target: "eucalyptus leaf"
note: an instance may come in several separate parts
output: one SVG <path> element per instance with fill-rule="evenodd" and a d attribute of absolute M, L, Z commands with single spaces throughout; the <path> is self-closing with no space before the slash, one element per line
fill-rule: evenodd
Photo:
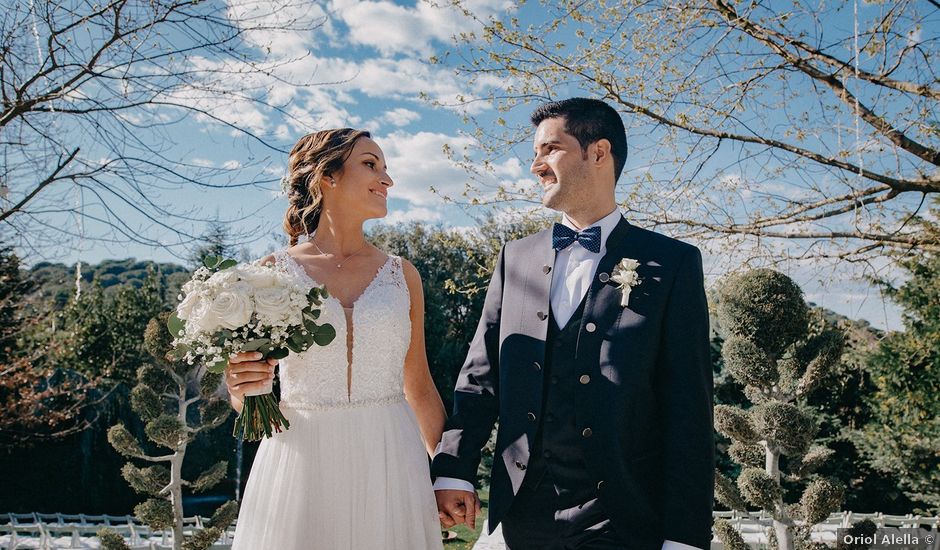
<path fill-rule="evenodd" d="M 270 343 L 270 339 L 266 338 L 259 338 L 248 341 L 243 347 L 241 351 L 257 351 L 264 346 Z"/>
<path fill-rule="evenodd" d="M 289 349 L 291 351 L 295 353 L 300 353 L 304 351 L 302 344 L 295 342 L 292 338 L 287 340 L 286 345 Z"/>
<path fill-rule="evenodd" d="M 304 326 L 310 334 L 315 334 L 319 330 L 319 326 L 312 320 L 308 318 L 304 318 Z"/>
<path fill-rule="evenodd" d="M 228 359 L 222 356 L 219 360 L 212 362 L 206 364 L 206 368 L 209 372 L 216 373 L 222 373 L 228 364 Z"/>
<path fill-rule="evenodd" d="M 336 332 L 333 326 L 328 324 L 325 324 L 320 326 L 317 332 L 314 336 L 314 340 L 318 346 L 325 346 L 331 343 L 334 339 L 336 335 Z"/>
<path fill-rule="evenodd" d="M 289 355 L 289 350 L 285 348 L 278 348 L 273 350 L 267 354 L 267 358 L 271 358 L 279 360 L 284 358 Z"/>
<path fill-rule="evenodd" d="M 220 270 L 224 270 L 236 266 L 238 262 L 233 259 L 227 259 L 218 264 L 217 269 Z"/>
<path fill-rule="evenodd" d="M 175 312 L 169 316 L 167 323 L 170 334 L 175 338 L 181 337 L 185 330 L 185 321 L 179 318 Z"/>
<path fill-rule="evenodd" d="M 222 258 L 218 256 L 212 255 L 208 255 L 203 259 L 203 264 L 209 269 L 215 269 L 219 264 L 222 260 Z"/>

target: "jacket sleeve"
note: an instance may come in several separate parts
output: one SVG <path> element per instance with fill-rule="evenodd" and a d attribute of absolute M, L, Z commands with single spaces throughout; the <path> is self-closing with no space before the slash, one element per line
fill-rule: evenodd
<path fill-rule="evenodd" d="M 504 275 L 505 248 L 500 251 L 496 266 L 486 293 L 482 314 L 465 362 L 460 371 L 455 389 L 453 413 L 446 422 L 444 432 L 431 466 L 433 477 L 447 477 L 460 479 L 475 483 L 482 450 L 489 438 L 498 416 L 499 343 L 500 321 Z"/>
<path fill-rule="evenodd" d="M 690 247 L 681 260 L 667 303 L 657 367 L 656 400 L 661 408 L 659 416 L 662 423 L 663 458 L 662 483 L 662 524 L 661 529 L 664 539 L 702 548 L 710 547 L 714 488 L 713 381 L 709 337 L 709 323 L 701 254 L 697 248 Z"/>

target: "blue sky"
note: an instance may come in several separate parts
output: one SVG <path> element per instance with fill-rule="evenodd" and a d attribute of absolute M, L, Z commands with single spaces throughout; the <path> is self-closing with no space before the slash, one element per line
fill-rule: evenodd
<path fill-rule="evenodd" d="M 496 80 L 469 86 L 448 67 L 426 63 L 428 57 L 452 49 L 451 35 L 474 30 L 472 24 L 457 14 L 420 1 L 386 2 L 335 1 L 302 4 L 293 15 L 323 24 L 311 32 L 269 32 L 249 38 L 246 48 L 270 47 L 274 59 L 293 60 L 277 70 L 284 79 L 315 81 L 323 84 L 301 89 L 271 79 L 248 83 L 263 92 L 271 103 L 283 106 L 283 112 L 232 98 L 191 99 L 230 123 L 266 137 L 281 150 L 287 150 L 300 135 L 320 128 L 347 126 L 369 129 L 385 152 L 396 185 L 390 192 L 388 224 L 415 220 L 468 228 L 483 210 L 445 204 L 431 187 L 446 195 L 460 195 L 468 175 L 445 158 L 442 149 L 446 143 L 458 151 L 474 143 L 462 133 L 469 130 L 455 109 L 433 106 L 427 98 L 446 104 L 457 104 L 456 97 L 482 95 L 485 87 L 500 85 Z M 259 183 L 225 190 L 193 189 L 155 192 L 162 201 L 200 213 L 199 217 L 231 221 L 236 229 L 247 235 L 246 246 L 257 257 L 285 243 L 279 235 L 286 199 L 279 195 L 277 182 L 285 168 L 286 156 L 213 122 L 193 116 L 165 128 L 175 143 L 173 154 L 193 165 L 226 170 L 227 177 Z M 874 326 L 899 328 L 898 310 L 882 300 L 878 290 L 854 280 L 845 271 L 809 269 L 795 264 L 788 271 L 804 288 L 808 299 L 851 317 L 868 319 Z M 106 244 L 89 238 L 101 229 L 73 218 L 61 221 L 88 235 L 62 251 L 55 259 L 67 263 L 129 257 L 162 261 L 178 261 L 170 251 L 150 247 Z M 535 185 L 528 173 L 529 145 L 508 153 L 495 164 L 495 178 L 523 187 Z M 501 0 L 477 0 L 468 3 L 481 16 L 503 12 L 508 5 Z M 705 258 L 710 285 L 721 276 L 728 262 L 719 257 Z M 624 180 L 636 178 L 647 166 L 642 155 L 628 159 Z M 142 222 L 140 227 L 172 248 L 173 234 Z M 656 149 L 648 135 L 628 135 L 633 150 Z M 483 101 L 474 104 L 471 115 L 491 121 L 497 114 Z M 231 11 L 253 10 L 265 4 L 231 0 Z M 191 229 L 196 233 L 203 229 L 198 222 Z M 89 199 L 75 195 L 76 204 Z"/>

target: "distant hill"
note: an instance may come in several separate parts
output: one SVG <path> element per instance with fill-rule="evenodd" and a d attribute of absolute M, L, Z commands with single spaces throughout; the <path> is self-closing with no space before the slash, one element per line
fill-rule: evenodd
<path fill-rule="evenodd" d="M 154 266 L 160 270 L 166 278 L 171 292 L 167 295 L 174 299 L 179 286 L 189 278 L 190 272 L 186 267 L 170 263 L 159 263 L 131 258 L 119 260 L 105 260 L 98 264 L 83 264 L 81 271 L 83 285 L 91 283 L 96 277 L 105 290 L 125 283 L 140 288 L 147 275 L 148 266 Z M 39 262 L 24 272 L 25 277 L 34 283 L 34 289 L 26 299 L 30 301 L 53 301 L 58 308 L 64 306 L 75 290 L 76 271 L 74 265 L 70 266 L 61 263 Z"/>

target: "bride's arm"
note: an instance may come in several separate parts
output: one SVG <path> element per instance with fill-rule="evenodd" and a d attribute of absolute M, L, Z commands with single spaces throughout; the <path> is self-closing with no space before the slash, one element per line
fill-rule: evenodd
<path fill-rule="evenodd" d="M 411 299 L 410 316 L 412 329 L 409 350 L 405 358 L 404 375 L 404 388 L 406 399 L 414 411 L 429 455 L 433 455 L 434 451 L 442 436 L 445 419 L 444 406 L 430 374 L 426 353 L 424 331 L 424 295 L 420 276 L 416 269 L 410 262 L 403 260 L 403 270 Z"/>

